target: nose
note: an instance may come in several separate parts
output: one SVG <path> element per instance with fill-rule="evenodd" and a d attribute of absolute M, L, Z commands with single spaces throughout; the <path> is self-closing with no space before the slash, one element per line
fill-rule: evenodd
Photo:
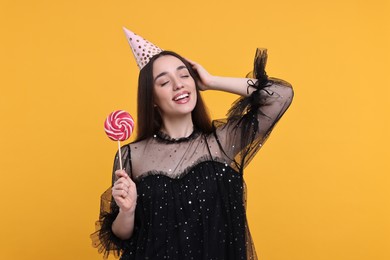
<path fill-rule="evenodd" d="M 173 81 L 173 90 L 175 90 L 175 91 L 180 89 L 184 87 L 183 83 L 182 82 L 179 78 L 174 78 Z"/>

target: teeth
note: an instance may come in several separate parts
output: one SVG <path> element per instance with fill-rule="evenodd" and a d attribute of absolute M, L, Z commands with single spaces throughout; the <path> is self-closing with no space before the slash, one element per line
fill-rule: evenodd
<path fill-rule="evenodd" d="M 174 99 L 175 101 L 185 98 L 189 96 L 188 94 L 183 94 L 181 95 L 180 95 Z"/>

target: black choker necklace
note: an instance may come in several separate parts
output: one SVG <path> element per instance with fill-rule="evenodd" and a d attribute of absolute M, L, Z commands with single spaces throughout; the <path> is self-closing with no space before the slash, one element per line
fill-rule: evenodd
<path fill-rule="evenodd" d="M 200 132 L 198 130 L 194 129 L 190 135 L 186 137 L 174 138 L 170 137 L 169 135 L 164 132 L 160 130 L 153 136 L 156 137 L 157 137 L 162 140 L 170 142 L 181 142 L 191 140 L 198 136 Z"/>

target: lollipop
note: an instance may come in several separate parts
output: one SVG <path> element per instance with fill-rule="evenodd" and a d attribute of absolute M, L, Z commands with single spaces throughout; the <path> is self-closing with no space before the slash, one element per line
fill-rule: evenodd
<path fill-rule="evenodd" d="M 104 123 L 104 128 L 107 135 L 111 140 L 118 142 L 118 148 L 120 165 L 120 169 L 122 169 L 122 159 L 120 146 L 120 142 L 128 139 L 131 135 L 133 131 L 134 127 L 134 121 L 132 117 L 128 112 L 122 110 L 118 110 L 111 113 L 106 119 Z"/>

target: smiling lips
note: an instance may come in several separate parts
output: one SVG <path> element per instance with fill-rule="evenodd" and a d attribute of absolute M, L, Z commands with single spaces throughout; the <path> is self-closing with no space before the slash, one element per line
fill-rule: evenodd
<path fill-rule="evenodd" d="M 174 96 L 172 100 L 176 102 L 177 103 L 182 104 L 188 102 L 190 94 L 190 93 L 186 91 L 184 92 L 178 93 L 178 94 Z"/>

